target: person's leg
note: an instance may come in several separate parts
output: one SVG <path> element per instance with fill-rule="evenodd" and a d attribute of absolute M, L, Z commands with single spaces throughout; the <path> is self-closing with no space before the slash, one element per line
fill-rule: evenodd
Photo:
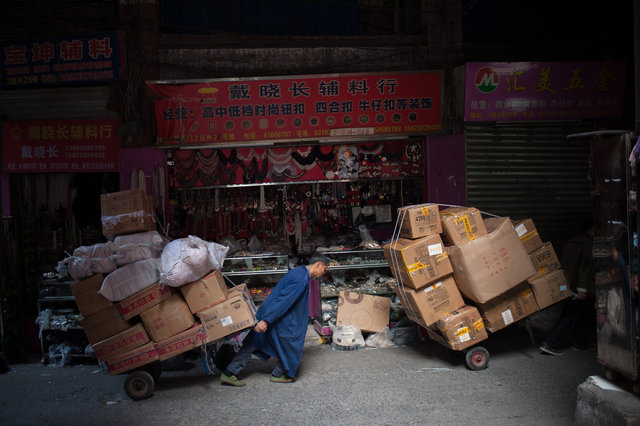
<path fill-rule="evenodd" d="M 234 386 L 243 386 L 247 383 L 238 379 L 236 375 L 245 368 L 255 348 L 250 345 L 243 345 L 224 371 L 221 373 L 220 378 L 223 383 Z"/>
<path fill-rule="evenodd" d="M 223 372 L 227 375 L 236 375 L 243 370 L 247 365 L 255 348 L 249 345 L 243 345 L 233 358 L 227 367 Z"/>
<path fill-rule="evenodd" d="M 579 302 L 578 310 L 579 314 L 575 326 L 575 330 L 574 347 L 581 349 L 586 349 L 589 345 L 595 329 L 596 320 L 595 311 L 595 302 L 593 298 L 588 298 Z"/>
<path fill-rule="evenodd" d="M 280 360 L 278 359 L 273 370 L 272 371 L 272 376 L 277 377 L 279 377 L 283 375 L 284 373 L 284 368 Z"/>
<path fill-rule="evenodd" d="M 554 351 L 560 351 L 564 344 L 564 338 L 567 332 L 570 328 L 577 320 L 579 316 L 578 304 L 578 300 L 573 300 L 573 299 L 566 302 L 565 307 L 561 316 L 551 330 L 547 335 L 542 347 L 547 347 Z"/>

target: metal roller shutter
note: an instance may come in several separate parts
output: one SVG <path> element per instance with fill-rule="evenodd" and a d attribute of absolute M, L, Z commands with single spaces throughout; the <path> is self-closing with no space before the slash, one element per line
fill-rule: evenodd
<path fill-rule="evenodd" d="M 467 125 L 466 130 L 466 140 L 467 204 L 487 213 L 519 219 L 532 218 L 543 241 L 551 241 L 557 250 L 565 240 L 580 231 L 581 221 L 593 211 L 588 177 L 589 163 L 589 138 L 566 139 L 566 135 L 591 131 L 593 127 L 587 123 L 530 124 L 500 126 L 493 123 L 489 125 Z"/>

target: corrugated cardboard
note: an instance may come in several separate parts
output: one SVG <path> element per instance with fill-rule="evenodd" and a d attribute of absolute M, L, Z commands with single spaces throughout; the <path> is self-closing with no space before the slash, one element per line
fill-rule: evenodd
<path fill-rule="evenodd" d="M 93 344 L 97 343 L 113 336 L 129 328 L 130 326 L 129 322 L 124 319 L 115 305 L 111 304 L 107 308 L 82 318 L 80 322 L 81 322 L 83 329 L 90 343 Z"/>
<path fill-rule="evenodd" d="M 563 270 L 556 270 L 529 282 L 538 305 L 539 309 L 543 309 L 562 300 L 572 296 L 572 292 L 567 282 L 565 274 Z"/>
<path fill-rule="evenodd" d="M 154 342 L 158 342 L 175 335 L 194 325 L 195 321 L 193 315 L 181 295 L 174 293 L 172 296 L 156 305 L 139 314 L 147 331 Z"/>
<path fill-rule="evenodd" d="M 407 317 L 413 321 L 425 327 L 428 327 L 452 312 L 464 306 L 464 302 L 460 293 L 452 276 L 450 275 L 439 281 L 417 290 L 406 287 L 400 288 L 394 285 L 394 289 L 404 307 Z"/>
<path fill-rule="evenodd" d="M 109 359 L 105 361 L 107 369 L 111 375 L 115 375 L 120 374 L 150 363 L 159 359 L 153 343 L 149 342 L 144 345 L 116 355 L 113 359 Z"/>
<path fill-rule="evenodd" d="M 397 210 L 398 216 L 402 221 L 400 232 L 400 236 L 407 238 L 418 238 L 441 233 L 442 229 L 439 212 L 439 208 L 437 204 L 422 204 L 420 205 L 408 206 L 402 207 Z"/>
<path fill-rule="evenodd" d="M 525 282 L 488 302 L 477 306 L 481 314 L 488 331 L 495 332 L 538 311 L 538 306 L 529 284 Z"/>
<path fill-rule="evenodd" d="M 71 284 L 71 289 L 77 306 L 80 313 L 86 317 L 99 311 L 107 308 L 112 305 L 112 302 L 97 292 L 99 291 L 102 285 L 104 278 L 104 274 L 96 274 L 84 280 Z"/>
<path fill-rule="evenodd" d="M 485 220 L 489 234 L 478 238 L 463 245 L 446 247 L 451 260 L 455 280 L 462 294 L 477 303 L 485 303 L 519 284 L 532 275 L 535 271 L 530 259 L 508 218 L 500 218 L 496 221 Z"/>
<path fill-rule="evenodd" d="M 455 350 L 462 350 L 488 338 L 487 332 L 479 312 L 475 307 L 466 305 L 437 322 L 435 327 L 439 333 L 436 333 L 433 328 L 427 328 L 430 337 L 443 343 Z"/>
<path fill-rule="evenodd" d="M 98 359 L 102 361 L 113 358 L 117 355 L 143 345 L 151 340 L 142 324 L 136 324 L 134 326 L 98 343 L 92 345 L 93 350 Z"/>
<path fill-rule="evenodd" d="M 532 219 L 529 218 L 516 221 L 513 224 L 515 230 L 523 244 L 527 252 L 530 253 L 543 245 L 542 239 L 540 237 Z"/>
<path fill-rule="evenodd" d="M 118 308 L 125 319 L 131 318 L 169 298 L 172 294 L 170 286 L 161 285 L 158 281 L 127 298 L 117 303 Z"/>
<path fill-rule="evenodd" d="M 198 316 L 206 331 L 206 343 L 218 340 L 224 337 L 255 325 L 255 314 L 256 310 L 252 300 L 247 294 L 236 287 L 230 291 L 226 300 L 213 306 L 198 312 Z"/>
<path fill-rule="evenodd" d="M 203 278 L 194 282 L 185 285 L 180 288 L 185 299 L 192 313 L 196 314 L 198 312 L 225 300 L 229 292 L 228 288 L 220 271 L 216 269 Z"/>
<path fill-rule="evenodd" d="M 561 265 L 559 260 L 551 243 L 547 242 L 537 249 L 531 252 L 529 256 L 534 267 L 537 271 L 538 275 L 541 276 L 552 271 L 560 269 Z"/>
<path fill-rule="evenodd" d="M 395 277 L 402 285 L 418 289 L 451 274 L 453 270 L 440 236 L 433 235 L 415 240 L 400 238 L 387 244 L 383 247 L 385 256 Z"/>
<path fill-rule="evenodd" d="M 390 300 L 388 297 L 369 295 L 347 291 L 340 291 L 338 301 L 336 326 L 351 325 L 365 332 L 372 332 L 376 333 L 382 330 L 389 325 L 390 305 Z"/>
<path fill-rule="evenodd" d="M 445 235 L 447 243 L 454 245 L 461 244 L 472 241 L 481 236 L 487 235 L 487 231 L 481 213 L 478 209 L 471 207 L 450 207 L 440 211 L 443 233 Z"/>
<path fill-rule="evenodd" d="M 101 213 L 102 231 L 104 236 L 112 240 L 117 235 L 155 230 L 156 226 L 153 210 L 153 205 L 152 198 L 146 194 L 145 190 L 141 189 L 133 189 L 106 194 L 101 194 Z"/>
<path fill-rule="evenodd" d="M 176 335 L 159 342 L 154 343 L 158 357 L 161 361 L 195 348 L 199 347 L 204 339 L 205 333 L 202 324 L 196 323 L 194 326 Z"/>

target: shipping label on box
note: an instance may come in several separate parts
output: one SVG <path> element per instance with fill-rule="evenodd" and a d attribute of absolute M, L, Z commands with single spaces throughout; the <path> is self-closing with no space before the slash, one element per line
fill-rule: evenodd
<path fill-rule="evenodd" d="M 118 309 L 113 303 L 107 308 L 102 310 L 81 319 L 81 323 L 84 331 L 90 343 L 95 344 L 113 336 L 129 328 L 130 326 L 129 322 L 123 318 Z"/>
<path fill-rule="evenodd" d="M 413 240 L 402 237 L 383 246 L 385 256 L 394 275 L 400 284 L 411 288 L 418 289 L 438 280 L 453 272 L 452 266 L 439 234 Z"/>
<path fill-rule="evenodd" d="M 556 270 L 529 282 L 538 305 L 539 309 L 543 309 L 564 299 L 571 297 L 573 293 L 569 287 L 564 271 L 560 269 L 561 270 Z"/>
<path fill-rule="evenodd" d="M 440 234 L 442 230 L 441 222 L 439 212 L 439 208 L 437 204 L 424 204 L 418 205 L 402 207 L 397 210 L 398 217 L 402 220 L 400 231 L 400 236 L 407 238 L 418 238 L 426 236 Z"/>
<path fill-rule="evenodd" d="M 525 282 L 488 302 L 477 306 L 484 320 L 487 330 L 491 332 L 497 331 L 538 311 L 538 306 L 532 291 L 527 282 Z"/>
<path fill-rule="evenodd" d="M 139 314 L 147 331 L 154 342 L 160 341 L 175 335 L 194 325 L 195 321 L 193 316 L 182 296 L 174 292 L 169 298 L 150 308 Z"/>
<path fill-rule="evenodd" d="M 196 314 L 198 312 L 225 300 L 229 291 L 224 279 L 220 271 L 216 269 L 203 278 L 194 282 L 185 285 L 181 287 L 181 291 L 192 313 Z"/>
<path fill-rule="evenodd" d="M 158 356 L 161 361 L 195 348 L 201 345 L 205 338 L 205 332 L 202 324 L 196 323 L 194 326 L 176 335 L 159 342 L 154 343 Z"/>
<path fill-rule="evenodd" d="M 446 247 L 451 260 L 455 280 L 462 294 L 477 303 L 485 303 L 519 284 L 534 274 L 535 270 L 524 247 L 519 239 L 508 218 L 501 218 L 497 221 L 485 221 L 492 224 L 486 228 L 493 229 L 486 235 L 462 245 Z"/>
<path fill-rule="evenodd" d="M 451 207 L 440 211 L 443 232 L 448 242 L 454 245 L 461 244 L 472 241 L 481 236 L 487 235 L 487 231 L 481 213 L 478 209 L 471 207 Z"/>
<path fill-rule="evenodd" d="M 108 358 L 114 358 L 115 355 L 122 353 L 143 345 L 150 341 L 150 339 L 142 324 L 137 324 L 132 327 L 113 336 L 107 339 L 92 345 L 95 354 L 99 360 L 103 361 Z"/>
<path fill-rule="evenodd" d="M 390 307 L 390 300 L 388 297 L 369 295 L 347 291 L 340 291 L 338 301 L 336 326 L 351 325 L 365 332 L 372 332 L 376 333 L 382 330 L 389 325 Z"/>
<path fill-rule="evenodd" d="M 104 278 L 104 274 L 97 274 L 90 277 L 72 284 L 70 286 L 77 306 L 80 313 L 85 317 L 112 306 L 112 302 L 97 292 L 99 291 L 102 285 Z"/>
<path fill-rule="evenodd" d="M 527 252 L 530 253 L 543 245 L 543 243 L 534 224 L 532 219 L 523 219 L 523 220 L 514 221 L 513 225 L 516 232 L 524 246 Z"/>
<path fill-rule="evenodd" d="M 255 325 L 255 314 L 256 310 L 252 300 L 247 295 L 244 291 L 237 290 L 237 287 L 230 291 L 226 300 L 211 307 L 205 309 L 197 313 L 200 320 L 206 331 L 206 343 L 212 342 Z"/>
<path fill-rule="evenodd" d="M 401 288 L 394 286 L 394 289 L 402 304 L 409 319 L 425 327 L 427 327 L 433 324 L 450 313 L 464 306 L 464 302 L 452 276 L 450 275 L 442 280 L 418 290 L 412 289 L 407 287 Z"/>
<path fill-rule="evenodd" d="M 153 343 L 150 342 L 146 344 L 133 349 L 129 351 L 118 354 L 113 359 L 109 359 L 105 361 L 107 369 L 111 375 L 115 375 L 120 374 L 150 363 L 159 360 L 156 350 Z"/>
<path fill-rule="evenodd" d="M 167 299 L 172 295 L 171 288 L 156 282 L 125 299 L 117 303 L 118 308 L 125 319 L 129 319 L 154 306 Z"/>
<path fill-rule="evenodd" d="M 539 276 L 541 276 L 552 271 L 560 269 L 561 265 L 552 244 L 548 241 L 547 243 L 530 253 L 530 258 Z"/>
<path fill-rule="evenodd" d="M 488 338 L 487 332 L 485 328 L 483 320 L 477 308 L 472 306 L 467 305 L 453 312 L 449 315 L 437 321 L 436 328 L 441 334 L 448 346 L 455 350 L 462 350 Z M 435 337 L 432 329 L 428 328 L 430 337 Z"/>

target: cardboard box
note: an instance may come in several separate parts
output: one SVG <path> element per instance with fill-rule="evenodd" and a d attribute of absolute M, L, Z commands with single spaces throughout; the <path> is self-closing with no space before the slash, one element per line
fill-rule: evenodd
<path fill-rule="evenodd" d="M 218 340 L 224 337 L 255 325 L 255 314 L 256 310 L 252 300 L 247 294 L 236 287 L 230 291 L 226 300 L 213 306 L 198 312 L 198 316 L 206 331 L 206 343 Z"/>
<path fill-rule="evenodd" d="M 543 309 L 564 299 L 571 297 L 573 293 L 569 287 L 564 271 L 560 269 L 561 270 L 556 270 L 534 280 L 530 281 L 530 285 L 538 305 L 539 309 Z"/>
<path fill-rule="evenodd" d="M 463 244 L 467 242 L 472 241 L 481 236 L 487 235 L 487 231 L 481 213 L 478 209 L 471 207 L 451 207 L 440 211 L 443 233 L 446 237 L 446 241 L 452 245 Z"/>
<path fill-rule="evenodd" d="M 525 282 L 488 302 L 483 304 L 478 304 L 477 307 L 481 314 L 488 331 L 495 332 L 538 311 L 538 306 L 529 284 Z"/>
<path fill-rule="evenodd" d="M 169 298 L 150 308 L 139 314 L 145 327 L 151 338 L 155 343 L 175 335 L 194 325 L 195 323 L 194 317 L 183 298 L 179 294 L 175 293 L 169 297 Z"/>
<path fill-rule="evenodd" d="M 120 374 L 150 363 L 159 359 L 153 343 L 149 341 L 149 343 L 119 354 L 113 358 L 105 361 L 107 369 L 111 375 L 115 375 Z"/>
<path fill-rule="evenodd" d="M 116 303 L 124 319 L 129 319 L 152 307 L 169 298 L 172 294 L 171 288 L 156 282 L 125 299 Z"/>
<path fill-rule="evenodd" d="M 369 295 L 347 291 L 340 291 L 338 301 L 336 324 L 337 326 L 350 325 L 355 327 L 364 332 L 371 332 L 376 333 L 382 330 L 389 325 L 390 307 L 390 300 L 388 297 Z"/>
<path fill-rule="evenodd" d="M 221 302 L 225 300 L 229 292 L 228 288 L 220 271 L 216 269 L 203 278 L 194 282 L 185 285 L 181 287 L 182 294 L 192 313 L 195 314 L 200 311 Z"/>
<path fill-rule="evenodd" d="M 466 305 L 447 316 L 437 321 L 436 328 L 440 334 L 434 332 L 433 328 L 427 328 L 430 337 L 443 343 L 455 350 L 462 350 L 488 338 L 487 332 L 479 312 L 475 307 Z"/>
<path fill-rule="evenodd" d="M 539 276 L 541 276 L 552 271 L 560 269 L 561 265 L 551 242 L 544 243 L 540 248 L 533 251 L 529 254 L 531 261 Z"/>
<path fill-rule="evenodd" d="M 453 277 L 450 275 L 440 281 L 417 290 L 405 287 L 401 289 L 394 285 L 394 289 L 404 307 L 407 317 L 413 321 L 425 327 L 431 326 L 440 319 L 446 316 L 452 312 L 464 306 L 464 302 Z"/>
<path fill-rule="evenodd" d="M 80 321 L 84 331 L 90 343 L 95 344 L 113 336 L 129 328 L 130 326 L 129 322 L 124 319 L 115 305 L 111 304 L 107 308 L 82 318 Z"/>
<path fill-rule="evenodd" d="M 485 303 L 519 284 L 535 273 L 535 270 L 528 255 L 508 218 L 499 218 L 499 221 L 485 221 L 490 234 L 481 237 L 462 245 L 446 247 L 451 260 L 455 280 L 462 294 L 477 303 Z"/>
<path fill-rule="evenodd" d="M 143 345 L 150 341 L 150 339 L 142 324 L 136 324 L 134 326 L 98 343 L 92 345 L 95 354 L 99 360 L 103 361 L 110 358 L 113 358 L 117 355 Z"/>
<path fill-rule="evenodd" d="M 155 230 L 156 226 L 154 215 L 152 198 L 147 195 L 144 189 L 133 189 L 106 194 L 101 194 L 101 213 L 102 231 L 104 236 L 110 239 L 118 235 Z"/>
<path fill-rule="evenodd" d="M 383 247 L 385 256 L 395 277 L 402 285 L 418 289 L 438 280 L 453 272 L 452 266 L 439 234 L 413 240 L 400 238 L 387 244 Z"/>
<path fill-rule="evenodd" d="M 437 204 L 423 204 L 398 208 L 397 213 L 402 220 L 400 231 L 400 236 L 407 238 L 418 238 L 431 235 L 440 234 L 442 230 L 441 222 L 439 212 L 439 208 Z"/>
<path fill-rule="evenodd" d="M 534 224 L 532 219 L 524 219 L 513 222 L 514 229 L 525 247 L 526 251 L 530 253 L 543 245 L 543 243 Z"/>
<path fill-rule="evenodd" d="M 104 274 L 97 274 L 83 280 L 70 285 L 77 306 L 80 313 L 85 317 L 89 316 L 111 306 L 112 302 L 97 292 L 99 291 L 102 285 L 104 278 Z"/>
<path fill-rule="evenodd" d="M 161 361 L 167 359 L 195 348 L 199 347 L 204 340 L 205 336 L 205 332 L 202 324 L 196 323 L 194 326 L 174 336 L 168 338 L 159 342 L 154 343 L 158 357 Z"/>

